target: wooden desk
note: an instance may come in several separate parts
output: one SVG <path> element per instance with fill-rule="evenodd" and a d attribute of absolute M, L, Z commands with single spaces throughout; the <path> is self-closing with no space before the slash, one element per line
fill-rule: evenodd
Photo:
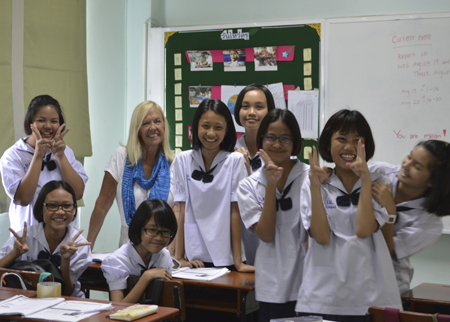
<path fill-rule="evenodd" d="M 402 301 L 410 303 L 411 307 L 411 311 L 425 313 L 433 313 L 450 314 L 450 285 L 435 284 L 427 283 L 422 283 L 414 288 L 402 294 Z"/>
<path fill-rule="evenodd" d="M 254 273 L 242 273 L 233 271 L 211 281 L 198 281 L 182 279 L 185 290 L 185 306 L 189 308 L 203 309 L 210 310 L 235 313 L 238 319 L 242 321 L 246 321 L 246 315 L 258 309 L 259 305 L 255 298 L 255 277 Z"/>
<path fill-rule="evenodd" d="M 0 287 L 0 301 L 2 301 L 6 299 L 8 299 L 16 295 L 23 295 L 30 298 L 34 298 L 38 296 L 36 291 L 26 290 L 16 289 L 14 288 Z"/>
<path fill-rule="evenodd" d="M 82 320 L 79 322 L 110 322 L 115 320 L 110 320 L 107 316 L 119 310 L 124 309 L 134 304 L 118 302 L 113 302 L 98 300 L 84 299 L 80 298 L 63 296 L 66 300 L 79 301 L 89 301 L 101 303 L 110 303 L 114 306 L 114 310 L 108 311 L 100 312 L 88 318 Z M 155 322 L 164 320 L 173 317 L 177 316 L 179 314 L 179 310 L 174 308 L 159 307 L 157 313 L 145 317 L 134 321 L 139 322 Z M 29 319 L 18 316 L 0 316 L 0 321 L 42 321 L 44 320 Z"/>

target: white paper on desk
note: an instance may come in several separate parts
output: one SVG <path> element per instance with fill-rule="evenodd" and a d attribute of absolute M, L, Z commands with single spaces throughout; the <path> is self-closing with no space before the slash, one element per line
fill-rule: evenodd
<path fill-rule="evenodd" d="M 268 88 L 272 94 L 273 97 L 275 102 L 275 107 L 281 109 L 286 109 L 286 104 L 283 86 L 283 83 L 278 83 L 270 84 L 269 83 Z"/>
<path fill-rule="evenodd" d="M 226 268 L 193 268 L 185 267 L 187 268 L 182 268 L 177 271 L 172 272 L 172 277 L 183 279 L 197 280 L 202 281 L 208 281 L 216 278 L 226 274 L 230 272 L 230 270 Z"/>
<path fill-rule="evenodd" d="M 111 303 L 100 303 L 88 301 L 65 301 L 52 307 L 27 316 L 25 317 L 29 318 L 40 319 L 52 321 L 76 322 L 89 317 L 102 311 L 108 311 L 114 308 Z"/>
<path fill-rule="evenodd" d="M 39 311 L 44 310 L 49 307 L 54 306 L 61 302 L 66 300 L 63 298 L 29 298 L 22 295 L 17 295 L 9 299 L 0 302 L 0 315 L 22 315 L 28 317 L 29 315 Z"/>
<path fill-rule="evenodd" d="M 288 108 L 295 116 L 300 127 L 301 133 L 303 138 L 318 138 L 318 112 L 319 114 L 318 105 L 318 91 L 288 91 Z"/>
<path fill-rule="evenodd" d="M 224 85 L 222 86 L 221 87 L 221 100 L 229 109 L 233 117 L 234 123 L 236 130 L 236 132 L 245 132 L 245 128 L 241 126 L 238 125 L 234 119 L 234 114 L 235 104 L 238 96 L 240 92 L 245 86 L 230 86 Z"/>

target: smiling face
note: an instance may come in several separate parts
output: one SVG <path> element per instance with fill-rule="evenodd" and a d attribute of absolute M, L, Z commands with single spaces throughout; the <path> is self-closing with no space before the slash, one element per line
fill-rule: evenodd
<path fill-rule="evenodd" d="M 217 153 L 220 151 L 220 145 L 224 138 L 227 131 L 227 124 L 225 118 L 221 115 L 209 110 L 202 114 L 198 124 L 198 136 L 199 140 L 202 145 L 202 149 Z"/>
<path fill-rule="evenodd" d="M 257 131 L 263 118 L 267 115 L 268 109 L 266 97 L 263 91 L 259 90 L 251 90 L 246 93 L 243 99 L 241 107 L 239 111 L 239 118 L 242 125 L 245 129 L 252 129 Z"/>
<path fill-rule="evenodd" d="M 239 55 L 236 51 L 232 50 L 231 52 L 230 50 L 230 56 L 232 61 L 237 61 L 239 57 Z"/>
<path fill-rule="evenodd" d="M 141 232 L 141 239 L 140 248 L 150 253 L 159 253 L 162 249 L 168 245 L 170 238 L 163 237 L 160 232 L 156 237 L 147 235 L 143 229 Z M 144 229 L 152 229 L 160 231 L 171 231 L 164 227 L 160 227 L 156 224 L 153 215 L 152 218 L 145 224 Z"/>
<path fill-rule="evenodd" d="M 164 139 L 164 119 L 159 110 L 152 108 L 145 117 L 143 121 L 139 130 L 139 136 L 141 144 L 148 150 L 154 148 L 158 147 Z"/>
<path fill-rule="evenodd" d="M 403 159 L 402 166 L 397 176 L 400 182 L 405 185 L 416 188 L 424 191 L 430 187 L 431 187 L 431 178 L 430 163 L 433 157 L 424 147 L 419 145 L 407 156 Z"/>
<path fill-rule="evenodd" d="M 276 165 L 281 166 L 287 162 L 290 162 L 290 157 L 292 153 L 293 149 L 293 141 L 285 144 L 281 143 L 279 139 L 277 139 L 273 142 L 269 142 L 263 138 L 262 145 L 263 149 L 269 156 Z M 283 121 L 279 120 L 268 125 L 267 131 L 264 136 L 284 137 L 282 136 L 292 137 L 292 133 L 288 126 L 287 126 Z"/>
<path fill-rule="evenodd" d="M 43 139 L 47 139 L 51 140 L 55 135 L 60 125 L 59 120 L 59 115 L 56 108 L 51 105 L 47 105 L 41 107 L 36 114 L 33 120 L 33 125 L 36 127 Z M 36 140 L 34 133 L 32 133 L 33 138 Z"/>
<path fill-rule="evenodd" d="M 361 138 L 363 144 L 364 142 L 364 137 L 360 136 L 356 133 L 343 133 L 338 131 L 333 134 L 331 138 L 330 153 L 333 161 L 338 169 L 345 170 L 349 170 L 346 163 L 351 163 L 355 161 L 357 154 L 358 142 Z"/>
<path fill-rule="evenodd" d="M 45 231 L 51 230 L 57 232 L 65 231 L 66 227 L 73 221 L 76 211 L 76 208 L 70 211 L 64 211 L 61 206 L 55 211 L 49 211 L 45 205 L 42 209 L 43 213 L 43 220 L 45 224 Z M 59 205 L 72 204 L 74 203 L 72 195 L 68 192 L 62 188 L 58 188 L 48 193 L 45 198 L 44 201 L 45 204 L 55 204 Z"/>

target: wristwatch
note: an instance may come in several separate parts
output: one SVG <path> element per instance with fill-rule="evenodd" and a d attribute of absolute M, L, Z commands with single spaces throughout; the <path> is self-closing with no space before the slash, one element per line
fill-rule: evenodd
<path fill-rule="evenodd" d="M 396 218 L 397 218 L 397 214 L 388 214 L 388 219 L 386 223 L 389 224 L 395 224 Z"/>

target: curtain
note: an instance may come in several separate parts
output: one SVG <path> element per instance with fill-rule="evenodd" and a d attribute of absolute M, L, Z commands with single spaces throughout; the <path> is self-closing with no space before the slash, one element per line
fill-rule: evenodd
<path fill-rule="evenodd" d="M 67 126 L 70 130 L 64 139 L 66 143 L 74 152 L 77 159 L 83 162 L 84 157 L 93 155 L 90 137 L 86 53 L 86 0 L 72 0 L 68 1 L 52 0 L 13 0 L 23 3 L 22 12 L 18 14 L 12 8 L 12 0 L 2 0 L 0 6 L 0 40 L 2 45 L 0 52 L 0 111 L 2 132 L 8 135 L 2 135 L 0 142 L 1 154 L 21 136 L 18 132 L 24 134 L 23 129 L 18 129 L 24 122 L 17 122 L 17 115 L 25 115 L 28 105 L 32 98 L 38 95 L 47 94 L 58 100 L 62 108 Z M 12 38 L 14 34 L 11 25 L 15 26 L 14 21 L 19 18 L 23 20 L 23 57 L 23 79 L 22 84 L 11 84 L 11 74 L 18 70 L 11 69 L 11 43 L 18 40 Z M 20 105 L 16 99 L 13 104 L 12 93 L 17 85 L 22 92 L 24 97 Z M 12 119 L 14 112 L 16 116 L 16 130 Z M 8 210 L 1 208 L 0 213 Z M 0 198 L 4 199 L 4 190 Z M 0 202 L 0 208 L 5 206 Z"/>

